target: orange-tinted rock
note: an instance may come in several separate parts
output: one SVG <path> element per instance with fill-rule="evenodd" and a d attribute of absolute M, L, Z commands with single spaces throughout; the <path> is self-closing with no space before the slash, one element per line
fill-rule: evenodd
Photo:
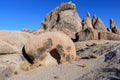
<path fill-rule="evenodd" d="M 47 54 L 50 53 L 52 57 L 54 57 L 57 61 L 58 63 L 62 63 L 73 62 L 76 58 L 76 52 L 75 47 L 71 39 L 66 35 L 60 32 L 44 32 L 39 35 L 35 37 L 29 41 L 27 43 L 25 46 L 24 48 L 23 46 L 23 54 L 27 60 L 31 63 L 34 63 L 35 60 L 40 60 L 41 62 L 44 61 L 45 57 L 47 57 Z"/>

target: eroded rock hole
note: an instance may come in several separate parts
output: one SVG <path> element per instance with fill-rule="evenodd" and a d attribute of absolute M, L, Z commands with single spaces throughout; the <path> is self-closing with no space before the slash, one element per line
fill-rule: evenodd
<path fill-rule="evenodd" d="M 29 63 L 33 64 L 34 62 L 33 63 L 34 59 L 32 56 L 28 55 L 27 54 L 25 50 L 25 47 L 22 48 L 22 53 L 25 58 Z"/>
<path fill-rule="evenodd" d="M 54 49 L 50 51 L 50 55 L 57 60 L 57 63 L 60 64 L 60 58 L 61 58 L 59 53 L 58 53 L 57 49 Z"/>

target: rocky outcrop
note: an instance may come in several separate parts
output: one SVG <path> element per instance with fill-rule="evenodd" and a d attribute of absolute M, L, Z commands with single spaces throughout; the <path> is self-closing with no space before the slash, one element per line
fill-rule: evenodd
<path fill-rule="evenodd" d="M 29 41 L 27 43 L 23 48 L 23 54 L 26 59 L 32 64 L 36 62 L 37 59 L 38 61 L 43 62 L 39 64 L 44 65 L 46 63 L 44 59 L 46 58 L 48 53 L 50 53 L 52 57 L 54 57 L 57 61 L 58 63 L 62 63 L 73 62 L 76 58 L 76 52 L 75 47 L 73 43 L 70 38 L 66 35 L 62 33 L 58 32 L 44 32 L 39 35 L 35 37 Z"/>
<path fill-rule="evenodd" d="M 118 30 L 116 25 L 113 19 L 110 19 L 110 29 L 108 28 L 106 29 L 104 24 L 100 18 L 96 17 L 96 15 L 95 14 L 91 20 L 90 13 L 87 13 L 86 18 L 81 21 L 81 20 L 76 11 L 76 6 L 71 2 L 67 2 L 69 3 L 63 3 L 59 6 L 56 8 L 46 16 L 39 30 L 36 30 L 30 31 L 27 29 L 22 29 L 22 31 L 21 32 L 17 31 L 0 31 L 0 80 L 3 78 L 13 77 L 14 79 L 9 79 L 12 80 L 17 80 L 19 79 L 26 80 L 26 75 L 24 75 L 30 73 L 27 77 L 27 80 L 31 79 L 32 77 L 32 80 L 36 78 L 37 79 L 41 80 L 41 78 L 47 80 L 49 79 L 46 76 L 53 76 L 51 80 L 55 79 L 66 80 L 96 80 L 100 79 L 101 80 L 105 80 L 109 78 L 113 79 L 119 79 L 117 78 L 111 78 L 111 73 L 114 73 L 109 71 L 112 70 L 116 73 L 112 76 L 119 77 L 120 77 L 120 67 L 116 68 L 114 67 L 119 66 L 120 60 L 120 31 Z M 11 75 L 15 75 L 19 74 L 19 71 L 22 72 L 22 70 L 27 71 L 29 71 L 21 74 L 22 76 L 18 78 L 14 78 L 15 77 Z M 45 72 L 43 71 L 43 67 L 41 68 L 36 69 L 29 72 L 30 71 L 28 70 L 33 69 L 43 65 L 52 65 L 48 67 L 44 67 Z M 53 66 L 54 65 L 56 65 L 64 63 L 70 63 L 74 61 L 76 61 L 75 63 L 67 65 Z M 35 72 L 39 72 L 41 73 L 37 73 L 37 77 Z M 110 72 L 106 74 L 105 70 L 106 71 Z M 73 41 L 76 42 L 74 46 Z M 72 75 L 74 76 L 69 77 L 67 76 Z M 22 53 L 23 54 L 18 54 L 18 53 Z M 70 38 L 72 38 L 72 42 Z M 58 73 L 60 73 L 60 77 L 59 75 Z M 57 76 L 55 75 L 53 74 L 57 74 Z M 114 41 L 117 40 L 119 41 Z M 72 70 L 73 72 L 70 71 Z M 40 72 L 42 71 L 43 73 Z M 53 73 L 48 73 L 51 72 Z"/>
<path fill-rule="evenodd" d="M 3 49 L 3 51 L 7 52 L 7 50 L 9 54 L 9 52 L 12 53 L 9 51 L 13 50 L 16 51 L 16 50 L 20 52 L 21 52 L 22 48 L 27 42 L 28 40 L 34 36 L 35 35 L 26 32 L 12 31 L 0 31 L 0 40 L 4 42 L 0 45 L 1 49 Z"/>
<path fill-rule="evenodd" d="M 103 32 L 111 32 L 116 34 L 120 34 L 120 32 L 117 28 L 114 21 L 112 20 L 114 19 L 110 19 L 110 29 L 106 29 L 106 28 L 103 22 L 100 18 L 95 15 L 94 15 L 92 19 L 91 18 L 89 11 L 85 17 L 86 18 L 81 21 L 81 20 L 78 15 L 76 11 L 76 6 L 71 2 L 67 2 L 69 3 L 63 3 L 59 6 L 56 8 L 45 17 L 44 21 L 43 21 L 41 26 L 40 29 L 44 31 L 63 31 L 65 33 L 75 42 L 79 40 L 79 41 L 84 40 L 94 40 L 99 39 L 98 35 L 99 31 L 100 33 Z M 41 33 L 38 31 L 33 32 L 39 34 Z"/>
<path fill-rule="evenodd" d="M 85 19 L 82 21 L 82 30 L 86 30 L 87 28 L 91 28 L 92 29 L 93 28 L 92 23 L 91 16 L 90 18 L 90 13 L 88 12 Z"/>
<path fill-rule="evenodd" d="M 86 29 L 79 32 L 78 31 L 77 37 L 78 35 L 78 40 L 80 41 L 93 40 L 97 40 L 98 38 L 98 33 L 92 28 L 89 27 L 87 28 Z"/>
<path fill-rule="evenodd" d="M 24 28 L 20 31 L 25 32 L 31 32 L 26 28 Z"/>
<path fill-rule="evenodd" d="M 120 41 L 120 35 L 108 32 L 100 32 L 98 33 L 99 39 L 106 40 L 116 40 Z"/>
<path fill-rule="evenodd" d="M 92 25 L 96 25 L 95 24 L 97 20 L 97 18 L 95 14 L 92 19 Z"/>
<path fill-rule="evenodd" d="M 76 38 L 78 41 L 91 40 L 97 40 L 98 38 L 98 34 L 95 30 L 92 25 L 92 21 L 90 16 L 90 13 L 88 12 L 85 19 L 83 19 L 82 24 L 82 30 L 77 33 Z M 93 21 L 95 21 L 96 17 L 97 16 L 94 16 L 94 20 Z"/>
<path fill-rule="evenodd" d="M 76 13 L 76 8 L 75 4 L 71 3 L 73 2 L 69 2 L 67 3 L 63 3 L 59 6 L 56 8 L 45 17 L 44 22 L 43 20 L 41 27 L 40 25 L 40 29 L 42 29 L 46 31 L 46 30 L 49 31 L 53 31 L 51 30 L 55 31 L 53 30 L 58 31 L 62 31 L 72 38 L 73 36 L 74 38 L 74 34 L 82 29 L 81 20 L 77 12 Z"/>
<path fill-rule="evenodd" d="M 119 64 L 120 62 L 120 58 L 119 60 L 120 54 L 119 55 L 120 51 L 120 45 L 119 43 L 115 43 L 116 42 L 112 43 L 108 43 L 103 45 L 97 45 L 100 47 L 94 47 L 91 49 L 93 52 L 94 54 L 94 49 L 97 48 L 99 48 L 95 50 L 95 53 L 103 53 L 102 56 L 99 57 L 99 59 L 97 59 L 97 68 L 95 70 L 95 68 L 92 70 L 83 75 L 77 79 L 75 80 L 119 80 L 120 78 L 120 68 Z M 84 53 L 85 53 L 84 55 L 87 53 L 87 54 L 90 53 L 90 49 L 88 49 L 88 53 L 87 51 L 86 53 L 87 49 Z M 100 65 L 98 65 L 99 64 L 100 62 Z"/>
<path fill-rule="evenodd" d="M 100 18 L 95 19 L 97 18 L 95 17 L 93 17 L 93 25 L 94 29 L 98 31 L 99 32 L 107 32 L 107 29 L 106 29 L 104 24 Z M 96 20 L 96 21 L 95 22 L 95 20 Z"/>
<path fill-rule="evenodd" d="M 118 30 L 116 25 L 113 19 L 110 19 L 110 28 L 113 33 L 118 34 L 119 34 L 119 30 Z"/>

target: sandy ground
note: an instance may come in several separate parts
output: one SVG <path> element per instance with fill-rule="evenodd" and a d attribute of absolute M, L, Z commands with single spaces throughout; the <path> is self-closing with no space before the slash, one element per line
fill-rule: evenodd
<path fill-rule="evenodd" d="M 95 59 L 91 59 L 89 60 L 84 60 L 76 61 L 75 63 L 69 64 L 64 64 L 53 66 L 40 67 L 36 69 L 31 70 L 27 72 L 22 73 L 18 75 L 12 77 L 6 80 L 76 80 L 81 76 L 86 73 L 98 67 L 102 66 L 101 62 L 98 63 L 98 58 L 97 60 Z"/>

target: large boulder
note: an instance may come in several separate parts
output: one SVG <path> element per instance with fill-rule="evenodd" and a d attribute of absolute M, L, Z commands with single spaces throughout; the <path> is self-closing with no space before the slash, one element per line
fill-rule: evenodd
<path fill-rule="evenodd" d="M 28 61 L 29 62 L 32 64 L 36 62 L 36 61 L 40 61 L 41 63 L 39 64 L 43 65 L 48 62 L 45 62 L 45 59 L 48 55 L 49 52 L 51 56 L 56 59 L 58 63 L 64 63 L 73 62 L 76 58 L 76 52 L 74 44 L 70 38 L 66 35 L 60 32 L 44 32 L 39 35 L 28 41 L 26 45 L 24 46 L 22 52 L 23 50 L 23 54 L 24 56 Z"/>
<path fill-rule="evenodd" d="M 41 27 L 40 25 L 40 29 L 46 30 L 49 31 L 55 30 L 58 31 L 62 31 L 72 38 L 76 32 L 78 32 L 82 29 L 81 20 L 76 10 L 76 8 L 75 4 L 71 3 L 73 2 L 69 2 L 67 3 L 62 3 L 61 5 L 56 8 L 45 17 L 44 22 L 43 20 Z"/>
<path fill-rule="evenodd" d="M 0 34 L 0 40 L 3 41 L 4 41 L 0 46 L 3 50 L 2 51 L 2 52 L 5 51 L 5 53 L 14 50 L 12 49 L 16 50 L 21 51 L 23 46 L 25 45 L 28 40 L 34 36 L 34 35 L 27 32 L 11 31 L 3 31 L 5 30 L 2 31 L 1 29 Z"/>

